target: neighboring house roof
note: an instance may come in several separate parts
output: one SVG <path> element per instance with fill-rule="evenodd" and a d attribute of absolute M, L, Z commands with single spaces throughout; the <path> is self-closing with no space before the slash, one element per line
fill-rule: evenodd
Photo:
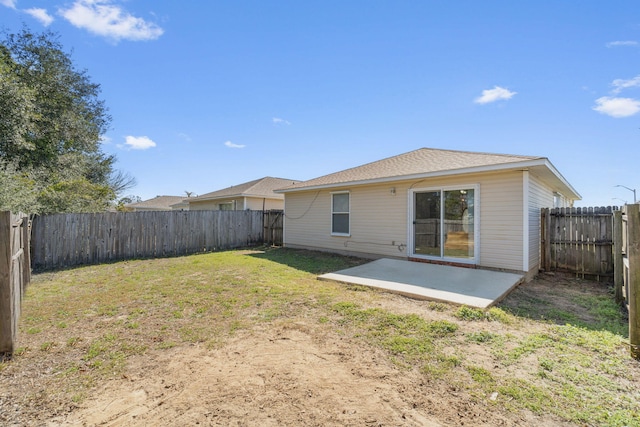
<path fill-rule="evenodd" d="M 181 196 L 165 196 L 157 196 L 151 199 L 135 203 L 125 205 L 126 208 L 136 209 L 151 210 L 172 210 L 171 205 L 179 203 L 185 198 Z"/>
<path fill-rule="evenodd" d="M 170 207 L 173 210 L 188 210 L 189 206 L 188 202 L 189 198 L 181 198 L 181 201 L 177 203 L 171 204 Z"/>
<path fill-rule="evenodd" d="M 301 182 L 296 180 L 270 177 L 266 177 L 258 179 L 201 195 L 197 197 L 192 197 L 187 200 L 190 202 L 195 202 L 238 197 L 251 197 L 277 199 L 283 199 L 284 195 L 273 192 L 276 189 L 286 187 Z"/>
<path fill-rule="evenodd" d="M 413 179 L 422 179 L 432 177 L 504 170 L 535 170 L 539 176 L 551 185 L 554 191 L 560 191 L 566 196 L 575 200 L 582 198 L 545 157 L 497 154 L 426 148 L 416 150 L 370 163 L 288 186 L 277 191 L 281 193 L 336 187 Z"/>

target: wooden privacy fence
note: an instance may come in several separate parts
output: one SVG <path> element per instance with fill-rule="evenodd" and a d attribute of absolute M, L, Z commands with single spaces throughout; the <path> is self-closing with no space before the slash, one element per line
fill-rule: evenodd
<path fill-rule="evenodd" d="M 85 264 L 92 264 L 127 259 L 175 256 L 208 251 L 229 249 L 260 244 L 264 241 L 263 211 L 212 211 L 173 211 L 117 212 L 85 214 L 57 214 L 38 216 L 33 219 L 32 242 L 32 265 L 34 269 L 50 269 Z"/>
<path fill-rule="evenodd" d="M 17 337 L 17 326 L 21 310 L 22 297 L 30 280 L 29 223 L 28 216 L 21 214 L 14 214 L 4 210 L 0 215 L 0 353 L 13 353 Z"/>
<path fill-rule="evenodd" d="M 619 229 L 619 239 L 616 239 L 615 253 L 619 254 L 620 268 L 616 268 L 616 298 L 627 307 L 629 315 L 629 339 L 631 356 L 635 359 L 640 359 L 640 240 L 640 204 L 625 205 L 618 216 L 621 220 Z"/>
<path fill-rule="evenodd" d="M 615 298 L 617 302 L 626 306 L 629 316 L 629 340 L 631 357 L 640 361 L 640 204 L 624 205 L 621 210 L 609 207 L 603 208 L 575 208 L 543 209 L 541 225 L 542 254 L 542 267 L 545 271 L 562 270 L 609 281 L 613 278 Z"/>
<path fill-rule="evenodd" d="M 573 272 L 583 277 L 593 278 L 602 281 L 612 281 L 614 274 L 613 243 L 613 214 L 615 209 L 611 207 L 591 207 L 587 208 L 546 208 L 541 211 L 541 261 L 543 271 L 562 271 Z"/>

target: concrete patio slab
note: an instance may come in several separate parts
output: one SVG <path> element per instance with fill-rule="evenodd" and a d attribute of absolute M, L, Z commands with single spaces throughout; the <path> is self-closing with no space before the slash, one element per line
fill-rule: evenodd
<path fill-rule="evenodd" d="M 320 275 L 317 279 L 374 287 L 416 298 L 447 302 L 479 308 L 487 308 L 497 303 L 519 284 L 524 280 L 524 276 L 519 274 L 486 270 L 433 264 L 391 259 L 379 259 L 372 262 L 332 273 Z"/>

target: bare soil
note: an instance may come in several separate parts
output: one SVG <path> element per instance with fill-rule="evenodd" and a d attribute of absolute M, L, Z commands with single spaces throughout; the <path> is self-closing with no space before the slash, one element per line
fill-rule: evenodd
<path fill-rule="evenodd" d="M 78 404 L 63 402 L 56 409 L 44 398 L 41 406 L 32 401 L 29 408 L 16 407 L 9 391 L 0 391 L 0 410 L 9 426 L 219 426 L 528 426 L 537 425 L 552 426 L 569 425 L 555 418 L 521 411 L 516 413 L 497 411 L 489 404 L 478 403 L 461 388 L 441 381 L 430 383 L 415 369 L 398 367 L 384 353 L 345 333 L 306 318 L 302 312 L 287 319 L 239 331 L 219 348 L 208 349 L 198 345 L 176 347 L 166 350 L 154 350 L 129 358 L 125 372 L 120 376 L 93 388 L 90 395 Z M 549 304 L 565 304 L 558 295 L 567 292 L 607 292 L 600 284 L 584 281 L 578 286 L 570 278 L 543 276 L 514 291 L 503 304 L 504 307 L 517 307 L 531 298 L 549 295 Z M 376 302 L 380 307 L 401 312 L 414 312 L 434 319 L 446 315 L 427 308 L 429 303 L 384 293 Z M 41 372 L 15 373 L 9 365 L 0 376 L 11 377 L 14 391 L 33 389 L 46 381 L 47 367 L 39 366 Z M 487 356 L 480 353 L 464 356 L 482 366 Z"/>

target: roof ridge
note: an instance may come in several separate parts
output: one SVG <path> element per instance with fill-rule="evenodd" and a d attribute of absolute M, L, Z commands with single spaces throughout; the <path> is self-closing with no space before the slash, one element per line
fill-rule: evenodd
<path fill-rule="evenodd" d="M 259 178 L 242 183 L 233 185 L 206 193 L 190 199 L 193 200 L 207 200 L 225 197 L 248 196 L 262 196 L 272 193 L 273 189 L 269 192 L 270 187 L 283 185 L 286 183 L 298 183 L 302 181 L 283 178 L 264 176 L 266 177 Z M 264 187 L 261 192 L 261 185 L 266 182 L 263 187 Z"/>
<path fill-rule="evenodd" d="M 426 147 L 423 147 L 403 154 L 407 154 L 411 153 L 415 151 L 427 150 L 440 151 L 444 151 L 456 153 L 462 153 L 478 155 L 490 155 L 508 157 L 528 158 L 535 159 L 547 158 L 543 156 L 521 155 L 515 154 L 499 153 L 479 151 L 460 150 L 450 149 L 446 149 Z"/>

